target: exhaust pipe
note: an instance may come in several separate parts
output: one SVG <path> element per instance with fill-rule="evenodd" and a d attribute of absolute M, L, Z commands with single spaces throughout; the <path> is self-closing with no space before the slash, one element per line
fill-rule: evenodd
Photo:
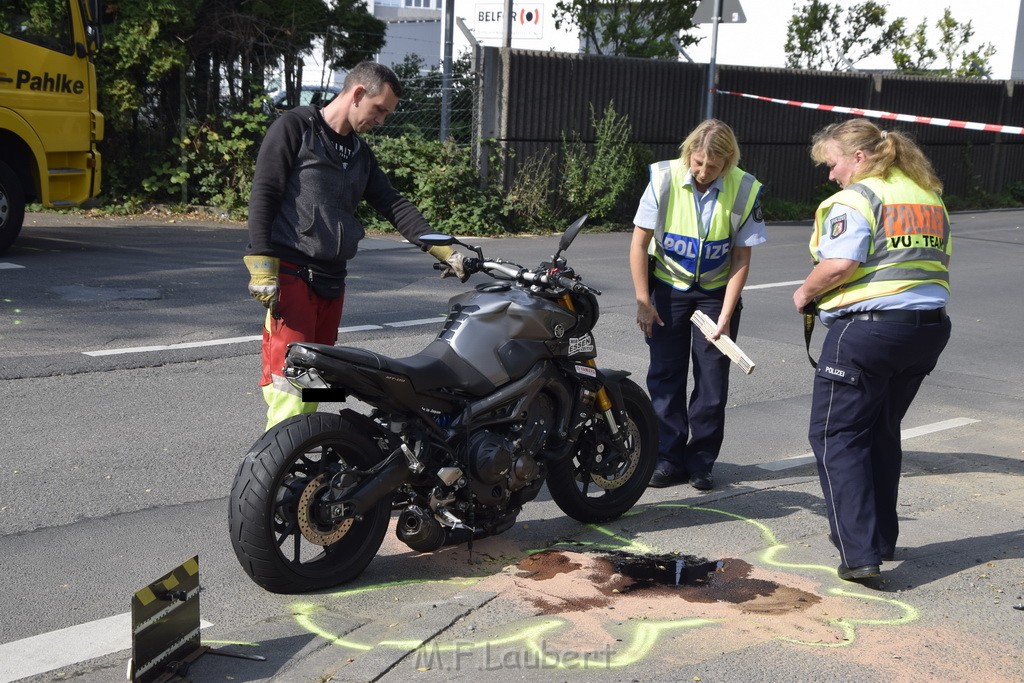
<path fill-rule="evenodd" d="M 372 508 L 379 500 L 399 487 L 406 479 L 410 472 L 408 465 L 403 458 L 395 458 L 371 478 L 364 480 L 358 487 L 345 501 L 353 506 L 355 514 L 363 514 Z"/>
<path fill-rule="evenodd" d="M 432 552 L 446 544 L 448 535 L 444 528 L 430 512 L 417 505 L 410 505 L 402 511 L 397 522 L 396 535 L 401 541 L 417 552 Z"/>

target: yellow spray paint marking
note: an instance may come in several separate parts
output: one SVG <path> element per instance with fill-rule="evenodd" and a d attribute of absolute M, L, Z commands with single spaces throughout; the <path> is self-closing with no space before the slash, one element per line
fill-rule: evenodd
<path fill-rule="evenodd" d="M 782 640 L 804 645 L 824 647 L 845 647 L 855 642 L 857 625 L 872 626 L 895 626 L 911 623 L 920 617 L 919 611 L 907 603 L 875 594 L 853 591 L 842 588 L 827 589 L 829 594 L 838 596 L 877 602 L 896 608 L 901 614 L 891 619 L 877 619 L 839 618 L 827 622 L 843 631 L 844 641 L 832 644 L 804 641 L 783 637 Z M 786 562 L 776 559 L 776 556 L 789 547 L 778 541 L 771 529 L 761 522 L 733 513 L 712 508 L 675 504 L 662 504 L 657 507 L 671 507 L 689 509 L 723 515 L 748 523 L 756 527 L 767 546 L 759 555 L 760 562 L 767 566 L 782 569 L 824 571 L 839 581 L 835 568 L 823 565 Z"/>
<path fill-rule="evenodd" d="M 628 624 L 629 638 L 620 650 L 610 654 L 606 660 L 589 661 L 587 657 L 565 661 L 547 651 L 544 640 L 573 625 L 566 619 L 547 619 L 538 622 L 532 621 L 501 636 L 477 641 L 433 642 L 430 646 L 432 653 L 457 653 L 520 644 L 546 668 L 561 669 L 616 668 L 635 664 L 650 655 L 664 638 L 669 637 L 675 632 L 718 624 L 721 620 L 694 617 L 662 621 L 643 619 L 630 620 Z M 843 633 L 843 640 L 835 643 L 812 642 L 780 636 L 780 640 L 806 646 L 829 647 L 844 647 L 854 643 L 858 626 L 897 626 L 911 623 L 919 618 L 919 611 L 907 603 L 878 595 L 837 587 L 826 590 L 831 595 L 880 604 L 898 611 L 896 617 L 874 619 L 841 617 L 827 622 Z M 757 529 L 766 546 L 758 555 L 760 564 L 778 569 L 825 572 L 838 581 L 834 568 L 823 565 L 787 562 L 779 559 L 779 555 L 789 547 L 779 542 L 770 528 L 761 522 L 730 512 L 707 507 L 665 503 L 651 507 L 677 508 L 721 515 L 750 524 Z M 292 607 L 297 623 L 309 632 L 340 647 L 363 652 L 381 647 L 412 651 L 421 650 L 427 644 L 422 640 L 383 640 L 373 645 L 330 633 L 316 623 L 317 605 L 296 602 Z M 622 536 L 600 525 L 587 526 L 615 542 L 572 543 L 572 545 L 608 550 L 624 550 L 640 554 L 652 554 L 657 551 L 651 546 Z M 373 591 L 403 586 L 435 584 L 470 586 L 480 582 L 483 578 L 452 580 L 431 579 L 394 581 L 339 591 L 331 596 L 342 599 Z M 541 550 L 530 550 L 528 555 Z"/>
<path fill-rule="evenodd" d="M 710 625 L 717 622 L 703 618 L 687 618 L 668 621 L 638 621 L 631 623 L 632 641 L 622 650 L 599 662 L 591 662 L 587 659 L 565 662 L 557 657 L 552 657 L 544 641 L 545 636 L 550 636 L 571 626 L 571 622 L 563 619 L 547 619 L 541 622 L 529 624 L 498 637 L 469 642 L 463 640 L 449 643 L 435 643 L 430 648 L 432 653 L 463 653 L 469 650 L 488 650 L 499 647 L 520 644 L 547 668 L 587 668 L 591 665 L 601 668 L 617 668 L 637 663 L 647 657 L 668 632 Z M 309 604 L 297 604 L 292 606 L 296 611 L 295 620 L 311 633 L 331 642 L 335 645 L 357 651 L 370 651 L 377 647 L 414 651 L 424 646 L 424 640 L 382 640 L 375 644 L 368 644 L 332 634 L 319 626 L 313 618 L 317 608 Z M 450 583 L 446 581 L 425 580 L 420 583 Z M 408 585 L 416 581 L 401 582 Z"/>

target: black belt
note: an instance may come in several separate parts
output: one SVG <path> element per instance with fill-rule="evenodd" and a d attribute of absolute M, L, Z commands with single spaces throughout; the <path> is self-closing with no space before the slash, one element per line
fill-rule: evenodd
<path fill-rule="evenodd" d="M 849 313 L 839 319 L 847 319 L 906 323 L 920 325 L 935 324 L 943 322 L 947 317 L 945 307 L 937 309 L 925 310 L 880 310 L 857 313 Z M 812 366 L 816 368 L 817 363 L 810 354 L 809 349 L 817 312 L 816 308 L 813 302 L 804 307 L 803 313 L 805 342 L 809 360 Z"/>
<path fill-rule="evenodd" d="M 894 322 L 921 325 L 942 323 L 948 317 L 944 308 L 925 310 L 879 310 L 855 313 L 851 313 L 841 316 L 841 319 L 847 319 L 883 322 Z"/>

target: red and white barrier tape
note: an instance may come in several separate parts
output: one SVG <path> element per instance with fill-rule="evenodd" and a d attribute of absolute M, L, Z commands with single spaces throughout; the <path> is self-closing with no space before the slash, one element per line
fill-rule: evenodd
<path fill-rule="evenodd" d="M 1024 135 L 1024 127 L 981 123 L 896 113 L 833 105 L 828 105 L 766 97 L 757 95 L 719 90 L 714 91 L 720 94 L 737 96 L 804 108 L 851 114 L 868 117 L 974 130 L 1001 133 Z"/>

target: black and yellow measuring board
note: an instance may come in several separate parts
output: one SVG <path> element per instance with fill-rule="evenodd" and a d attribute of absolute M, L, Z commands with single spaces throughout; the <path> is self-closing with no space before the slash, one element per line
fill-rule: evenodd
<path fill-rule="evenodd" d="M 132 599 L 132 658 L 128 668 L 128 680 L 134 683 L 164 683 L 172 681 L 187 681 L 186 674 L 190 665 L 203 654 L 208 654 L 266 662 L 266 657 L 210 648 L 200 644 L 199 560 L 194 556 L 161 578 L 136 592 Z"/>
<path fill-rule="evenodd" d="M 132 663 L 129 669 L 129 679 L 134 683 L 149 683 L 167 675 L 175 662 L 189 661 L 201 654 L 200 635 L 199 567 L 198 556 L 194 556 L 161 578 L 136 592 L 132 599 Z"/>

